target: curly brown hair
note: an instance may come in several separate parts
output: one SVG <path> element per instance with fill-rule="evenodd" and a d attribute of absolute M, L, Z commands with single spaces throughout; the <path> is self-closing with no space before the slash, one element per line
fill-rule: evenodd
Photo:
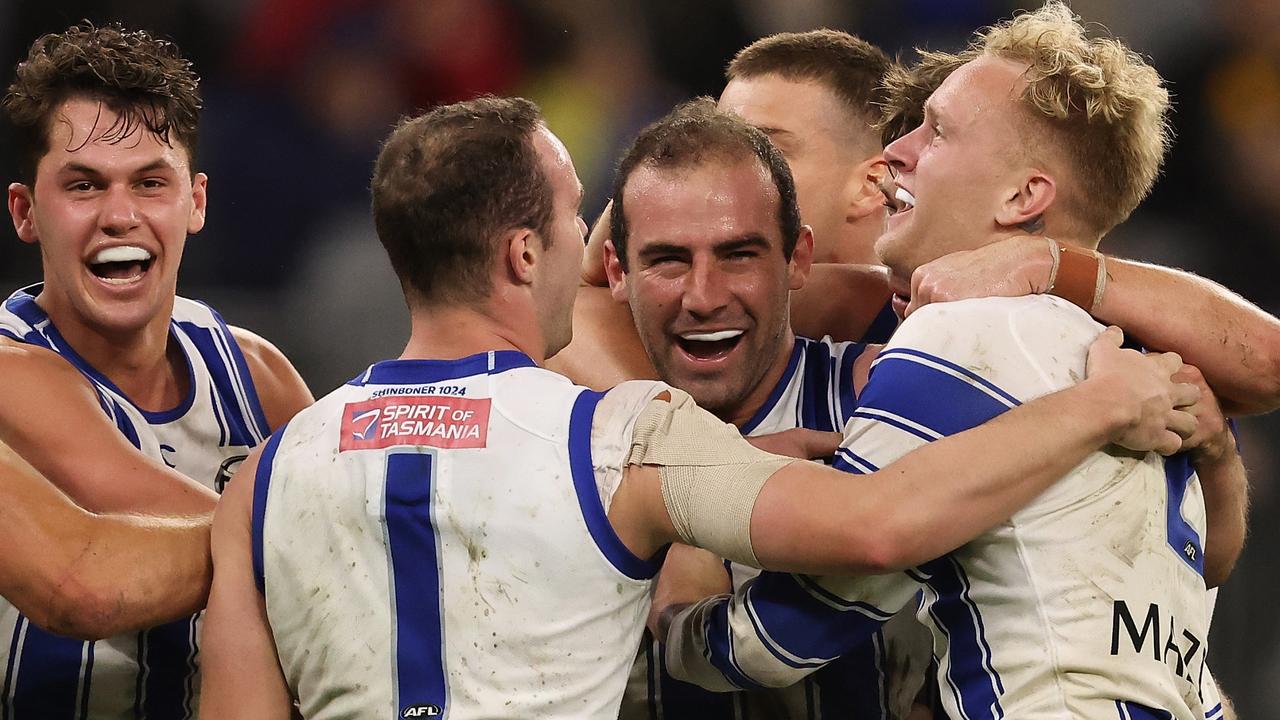
<path fill-rule="evenodd" d="M 169 145 L 172 136 L 186 148 L 193 174 L 201 98 L 198 77 L 175 45 L 141 30 L 129 30 L 115 23 L 98 28 L 86 22 L 62 32 L 43 35 L 33 43 L 26 60 L 18 64 L 15 77 L 2 103 L 15 138 L 21 181 L 33 184 L 38 161 L 49 149 L 49 128 L 54 111 L 70 97 L 84 97 L 98 100 L 118 116 L 100 137 L 109 142 L 118 142 L 134 133 L 140 125 Z"/>

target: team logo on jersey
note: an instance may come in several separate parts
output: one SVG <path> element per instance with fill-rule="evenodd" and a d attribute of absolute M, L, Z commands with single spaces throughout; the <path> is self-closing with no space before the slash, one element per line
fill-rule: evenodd
<path fill-rule="evenodd" d="M 379 449 L 395 446 L 412 445 L 445 448 L 481 448 L 486 446 L 491 399 L 417 395 L 386 396 L 346 405 L 343 412 L 340 451 Z"/>
<path fill-rule="evenodd" d="M 405 707 L 402 711 L 401 718 L 411 718 L 436 717 L 442 715 L 442 710 L 439 706 L 432 704 L 419 704 Z"/>
<path fill-rule="evenodd" d="M 222 494 L 228 482 L 238 469 L 241 464 L 247 457 L 247 455 L 236 455 L 227 458 L 222 462 L 215 478 L 214 485 L 215 490 L 218 494 Z"/>

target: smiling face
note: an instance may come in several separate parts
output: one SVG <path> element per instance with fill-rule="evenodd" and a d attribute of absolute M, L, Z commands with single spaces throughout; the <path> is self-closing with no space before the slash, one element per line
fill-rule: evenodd
<path fill-rule="evenodd" d="M 794 177 L 802 221 L 813 229 L 815 240 L 815 262 L 867 261 L 871 243 L 855 224 L 857 219 L 850 214 L 851 197 L 857 191 L 863 162 L 877 155 L 880 147 L 870 140 L 871 132 L 864 121 L 854 116 L 832 90 L 816 80 L 791 80 L 776 74 L 765 74 L 757 76 L 736 77 L 727 84 L 717 103 L 719 109 L 736 114 L 765 133 L 785 158 Z"/>
<path fill-rule="evenodd" d="M 948 77 L 926 103 L 923 124 L 885 148 L 885 157 L 897 173 L 897 196 L 907 205 L 892 214 L 875 248 L 883 263 L 890 267 L 892 288 L 902 297 L 909 292 L 911 275 L 917 267 L 951 252 L 976 248 L 1006 236 L 1009 230 L 997 221 L 1003 203 L 1016 193 L 1026 168 L 1018 143 L 1023 134 L 1017 102 L 1025 66 L 1006 60 L 983 56 L 962 66 Z M 894 301 L 901 308 L 900 297 Z"/>
<path fill-rule="evenodd" d="M 20 239 L 40 245 L 44 278 L 40 303 L 64 333 L 80 327 L 102 335 L 119 336 L 138 332 L 149 325 L 167 327 L 173 304 L 178 268 L 187 235 L 203 228 L 207 180 L 203 174 L 191 175 L 188 151 L 173 136 L 169 145 L 140 125 L 125 138 L 101 137 L 117 122 L 117 115 L 97 100 L 74 96 L 53 111 L 48 132 L 48 152 L 37 162 L 34 186 L 9 185 L 9 209 Z"/>
<path fill-rule="evenodd" d="M 768 172 L 755 158 L 736 162 L 708 161 L 691 168 L 663 169 L 641 166 L 629 178 L 625 187 L 625 210 L 630 229 L 626 248 L 629 271 L 623 276 L 616 262 L 607 262 L 615 298 L 628 301 L 642 341 L 660 377 L 692 395 L 698 403 L 726 421 L 744 422 L 763 402 L 787 364 L 793 339 L 789 323 L 789 291 L 804 284 L 812 252 L 811 235 L 804 229 L 790 261 L 785 258 L 778 218 L 779 197 Z"/>

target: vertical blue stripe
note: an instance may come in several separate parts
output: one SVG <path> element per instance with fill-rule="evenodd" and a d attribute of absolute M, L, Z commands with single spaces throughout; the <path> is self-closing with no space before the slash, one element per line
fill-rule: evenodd
<path fill-rule="evenodd" d="M 177 322 L 176 325 L 186 334 L 198 351 L 217 390 L 217 396 L 223 400 L 223 406 L 226 411 L 224 421 L 229 429 L 230 444 L 251 447 L 256 445 L 257 441 L 249 426 L 240 403 L 237 397 L 236 388 L 213 334 L 213 330 L 187 322 Z"/>
<path fill-rule="evenodd" d="M 144 678 L 142 710 L 146 720 L 183 720 L 188 717 L 188 702 L 186 690 L 191 674 L 190 659 L 192 651 L 190 629 L 191 618 L 187 618 L 150 628 L 143 633 L 145 671 L 139 669 Z"/>
<path fill-rule="evenodd" d="M 20 622 L 27 626 L 21 654 L 13 670 L 17 676 L 10 703 L 11 711 L 9 716 L 15 720 L 75 720 L 78 716 L 77 698 L 80 682 L 85 643 L 51 634 L 32 624 L 23 617 Z"/>
<path fill-rule="evenodd" d="M 252 508 L 251 527 L 251 549 L 254 577 L 259 591 L 265 594 L 265 583 L 263 538 L 266 508 L 273 464 L 278 447 L 287 427 L 287 423 L 268 439 L 259 458 L 256 469 Z"/>
<path fill-rule="evenodd" d="M 889 300 L 873 320 L 861 339 L 864 343 L 887 343 L 900 322 L 892 306 L 892 302 Z"/>
<path fill-rule="evenodd" d="M 436 536 L 431 517 L 434 455 L 424 452 L 399 452 L 388 455 L 386 469 L 385 523 L 393 578 L 396 644 L 397 714 L 407 707 L 429 704 L 445 710 L 447 699 L 445 673 L 439 561 Z"/>
<path fill-rule="evenodd" d="M 809 429 L 823 431 L 832 431 L 836 429 L 832 426 L 830 404 L 831 355 L 829 349 L 823 342 L 809 342 L 806 349 L 804 374 L 802 380 L 801 417 L 800 426 Z"/>
<path fill-rule="evenodd" d="M 853 375 L 853 366 L 855 361 L 866 350 L 865 345 L 855 344 L 846 347 L 842 355 L 837 380 L 839 391 L 839 409 L 837 430 L 842 430 L 856 408 L 856 396 Z"/>
<path fill-rule="evenodd" d="M 246 360 L 234 337 L 220 314 L 211 307 L 205 305 L 217 323 L 222 335 L 225 345 L 229 347 L 242 388 L 249 407 L 241 409 L 247 413 L 246 420 L 257 424 L 258 431 L 256 434 L 259 440 L 266 437 L 271 431 L 261 404 Z"/>
<path fill-rule="evenodd" d="M 948 556 L 931 562 L 923 567 L 931 574 L 928 584 L 936 593 L 938 598 L 929 611 L 939 629 L 947 635 L 949 664 L 946 677 L 964 718 L 971 720 L 1005 717 L 999 698 L 1005 693 L 1002 682 L 991 661 L 991 649 L 985 637 L 985 630 L 978 607 L 969 596 L 969 583 L 960 564 Z"/>
<path fill-rule="evenodd" d="M 1163 462 L 1167 486 L 1167 539 L 1170 546 L 1177 555 L 1200 575 L 1204 575 L 1204 560 L 1203 547 L 1199 533 L 1184 518 L 1181 510 L 1188 485 L 1194 473 L 1187 454 L 1180 454 L 1165 458 Z"/>

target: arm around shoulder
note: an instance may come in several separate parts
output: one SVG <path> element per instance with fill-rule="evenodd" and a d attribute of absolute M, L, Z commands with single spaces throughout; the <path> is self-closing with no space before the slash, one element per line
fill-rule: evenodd
<path fill-rule="evenodd" d="M 57 633 L 84 639 L 97 639 L 173 620 L 192 613 L 204 606 L 209 586 L 209 516 L 176 517 L 98 516 L 81 509 L 5 445 L 0 444 L 0 559 L 0 592 L 37 625 Z"/>
<path fill-rule="evenodd" d="M 229 326 L 229 330 L 242 351 L 251 373 L 257 393 L 269 426 L 273 432 L 303 409 L 314 403 L 315 399 L 300 374 L 283 353 L 270 342 L 253 332 L 234 326 Z"/>

